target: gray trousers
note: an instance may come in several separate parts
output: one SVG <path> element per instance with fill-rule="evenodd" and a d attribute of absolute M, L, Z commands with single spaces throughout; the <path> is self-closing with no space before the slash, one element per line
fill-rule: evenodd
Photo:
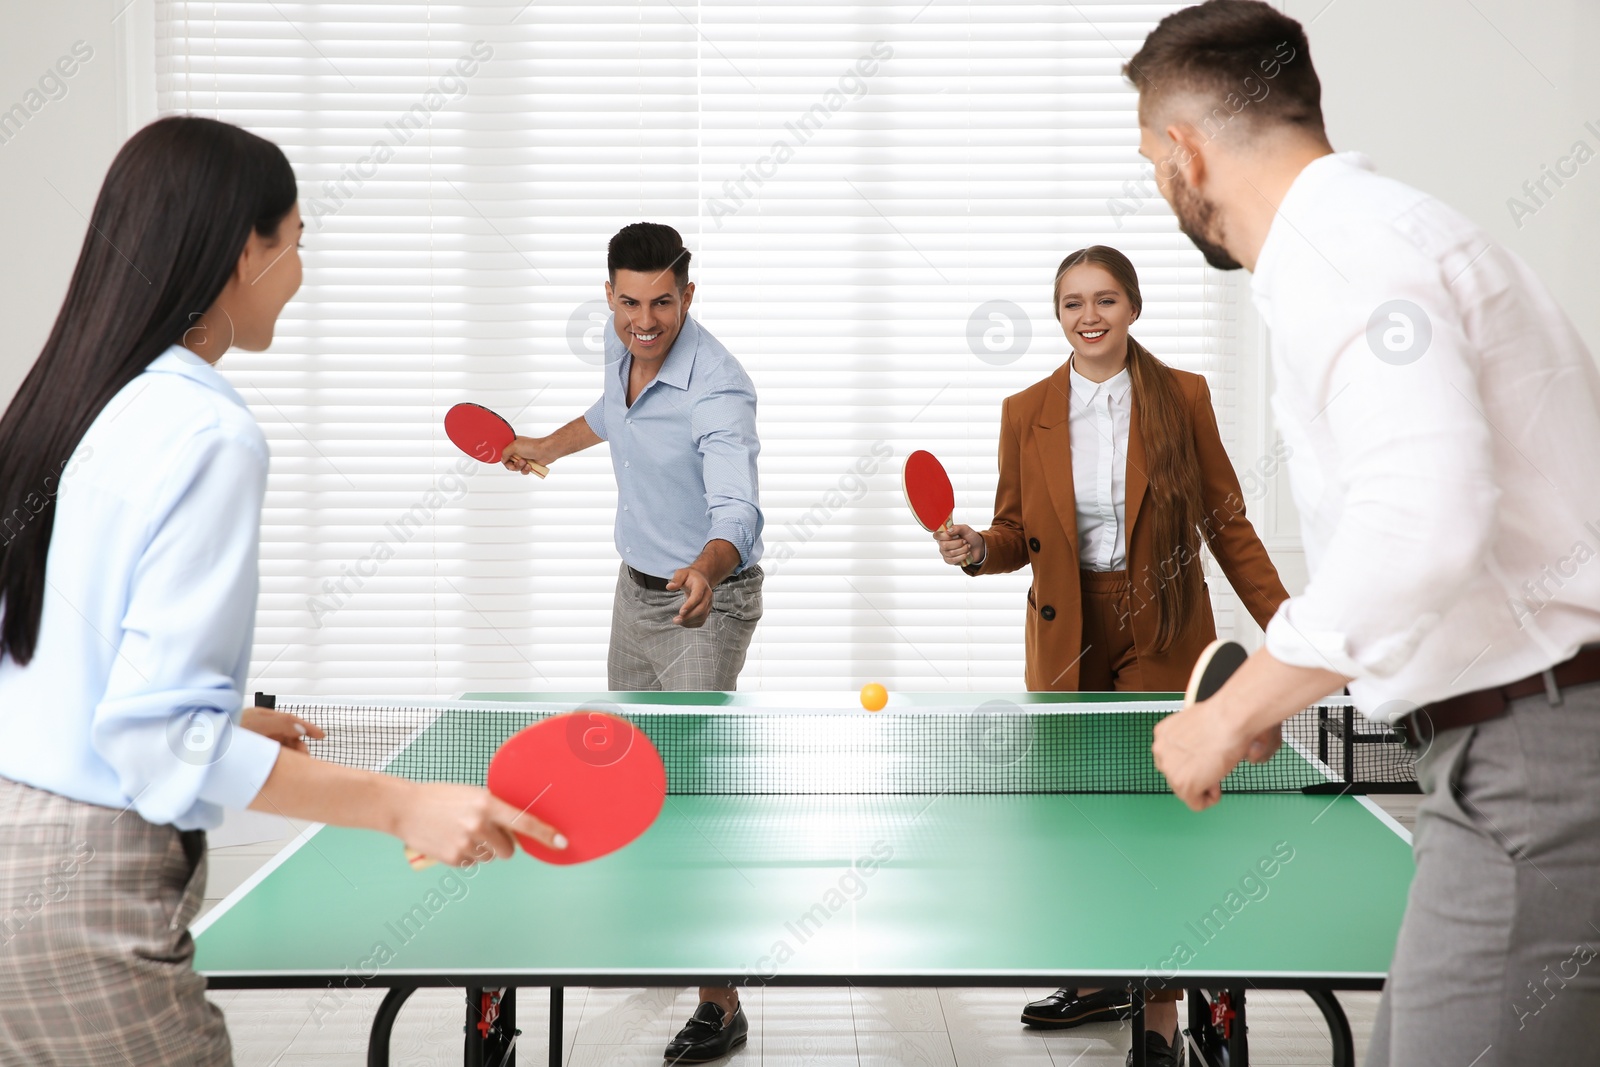
<path fill-rule="evenodd" d="M 222 1012 L 206 999 L 206 981 L 193 970 L 194 943 L 187 928 L 201 906 L 206 880 L 206 835 L 148 823 L 135 812 L 95 806 L 0 778 L 0 1067 L 141 1067 L 158 1064 L 191 1067 L 225 1067 L 233 1062 Z"/>
<path fill-rule="evenodd" d="M 1600 1062 L 1600 735 L 1600 683 L 1567 690 L 1558 706 L 1542 695 L 1517 700 L 1505 717 L 1440 734 L 1417 764 L 1425 796 L 1418 810 L 1414 843 L 1417 867 L 1394 959 L 1373 1030 L 1367 1067 L 1589 1067 Z"/>
<path fill-rule="evenodd" d="M 658 592 L 638 586 L 624 567 L 620 570 L 615 593 L 608 659 L 608 688 L 613 691 L 734 691 L 757 623 L 761 617 L 763 573 L 758 565 L 715 588 L 711 610 L 703 626 L 690 630 L 671 622 L 684 600 L 684 592 Z"/>

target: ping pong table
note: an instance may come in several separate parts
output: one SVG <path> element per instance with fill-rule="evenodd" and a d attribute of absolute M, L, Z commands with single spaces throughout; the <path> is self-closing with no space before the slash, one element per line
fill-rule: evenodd
<path fill-rule="evenodd" d="M 1152 724 L 1179 705 L 1169 694 L 895 694 L 887 711 L 869 715 L 850 694 L 689 693 L 577 694 L 474 693 L 452 702 L 276 701 L 330 730 L 314 755 L 423 779 L 480 782 L 502 739 L 546 715 L 588 708 L 624 715 L 651 738 L 667 763 L 669 795 L 657 823 L 630 847 L 591 863 L 557 868 L 523 856 L 474 868 L 412 871 L 392 837 L 324 825 L 306 832 L 196 924 L 196 967 L 214 988 L 323 987 L 336 1003 L 353 988 L 387 988 L 368 1042 L 368 1064 L 388 1063 L 390 1031 L 405 999 L 422 985 L 466 988 L 465 1063 L 512 1062 L 517 988 L 550 989 L 550 1064 L 563 1063 L 562 992 L 566 986 L 682 986 L 736 984 L 937 986 L 1074 985 L 1129 988 L 1140 1034 L 1145 989 L 1187 988 L 1192 1047 L 1233 1067 L 1247 1067 L 1246 990 L 1306 989 L 1328 1022 L 1335 1064 L 1354 1064 L 1350 1027 L 1330 990 L 1381 988 L 1414 870 L 1408 834 L 1362 793 L 1351 756 L 1404 757 L 1386 731 L 1362 730 L 1337 701 L 1304 711 L 1289 723 L 1285 747 L 1267 764 L 1235 770 L 1215 808 L 1193 814 L 1168 792 L 1148 753 Z"/>

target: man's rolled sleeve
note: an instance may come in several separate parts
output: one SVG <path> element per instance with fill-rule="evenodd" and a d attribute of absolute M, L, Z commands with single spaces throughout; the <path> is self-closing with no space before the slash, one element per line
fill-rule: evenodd
<path fill-rule="evenodd" d="M 1370 304 L 1352 300 L 1345 343 L 1323 377 L 1326 403 L 1309 432 L 1336 461 L 1336 485 L 1326 487 L 1325 498 L 1339 500 L 1333 532 L 1312 568 L 1313 576 L 1303 594 L 1283 603 L 1266 630 L 1267 650 L 1291 665 L 1329 669 L 1350 677 L 1387 677 L 1402 668 L 1483 566 L 1492 544 L 1498 490 L 1493 475 L 1492 440 L 1477 387 L 1477 356 L 1463 332 L 1436 264 L 1419 262 L 1413 247 L 1378 233 L 1372 261 L 1390 265 L 1386 276 L 1361 287 Z M 1398 299 L 1409 301 L 1428 318 L 1432 336 L 1428 347 L 1412 361 L 1384 360 L 1369 345 L 1362 309 Z"/>
<path fill-rule="evenodd" d="M 246 807 L 255 797 L 277 761 L 279 744 L 236 726 L 243 697 L 236 681 L 250 652 L 258 585 L 259 518 L 267 460 L 262 443 L 213 432 L 198 437 L 186 454 L 190 461 L 166 482 L 172 504 L 162 509 L 131 581 L 120 634 L 107 636 L 118 648 L 104 696 L 94 711 L 91 735 L 94 748 L 116 772 L 122 790 L 145 820 L 190 829 L 216 822 L 218 814 L 204 806 Z"/>

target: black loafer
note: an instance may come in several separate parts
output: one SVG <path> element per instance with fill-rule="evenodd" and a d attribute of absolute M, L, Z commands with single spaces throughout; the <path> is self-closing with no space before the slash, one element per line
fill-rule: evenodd
<path fill-rule="evenodd" d="M 665 1062 L 669 1065 L 706 1063 L 726 1056 L 735 1048 L 745 1043 L 748 1036 L 748 1022 L 741 1005 L 736 1009 L 727 1024 L 723 1023 L 724 1012 L 721 1006 L 711 1002 L 702 1002 L 689 1021 L 669 1043 L 664 1053 Z"/>
<path fill-rule="evenodd" d="M 1144 1035 L 1146 1063 L 1148 1067 L 1183 1067 L 1185 1059 L 1185 1045 L 1178 1033 L 1174 1034 L 1175 1044 L 1170 1044 L 1156 1031 L 1146 1029 Z M 1125 1062 L 1127 1067 L 1133 1067 L 1133 1052 L 1131 1048 Z"/>
<path fill-rule="evenodd" d="M 1081 996 L 1075 988 L 1061 988 L 1050 996 L 1026 1005 L 1021 1016 L 1022 1024 L 1037 1029 L 1065 1029 L 1091 1023 L 1132 1019 L 1133 1011 L 1130 994 L 1125 990 L 1105 989 Z"/>

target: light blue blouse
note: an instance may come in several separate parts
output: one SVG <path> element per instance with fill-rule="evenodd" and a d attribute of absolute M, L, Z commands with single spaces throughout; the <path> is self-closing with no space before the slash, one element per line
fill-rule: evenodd
<path fill-rule="evenodd" d="M 237 727 L 252 643 L 258 587 L 259 524 L 268 464 L 266 441 L 242 399 L 215 369 L 181 346 L 171 347 L 110 401 L 57 478 L 46 478 L 23 510 L 0 518 L 0 535 L 8 538 L 55 507 L 40 639 L 28 666 L 0 658 L 0 776 L 92 804 L 134 810 L 148 821 L 188 829 L 215 827 L 225 807 L 245 807 L 259 793 L 281 750 L 276 742 Z"/>
<path fill-rule="evenodd" d="M 628 407 L 626 393 L 632 358 L 608 319 L 605 329 L 606 360 L 604 393 L 584 416 L 595 433 L 608 442 L 618 487 L 615 544 L 624 562 L 641 572 L 666 579 L 693 562 L 711 539 L 726 540 L 738 548 L 741 572 L 760 561 L 764 520 L 758 502 L 756 395 L 751 379 L 727 349 L 693 319 L 688 319 L 654 379 Z"/>

